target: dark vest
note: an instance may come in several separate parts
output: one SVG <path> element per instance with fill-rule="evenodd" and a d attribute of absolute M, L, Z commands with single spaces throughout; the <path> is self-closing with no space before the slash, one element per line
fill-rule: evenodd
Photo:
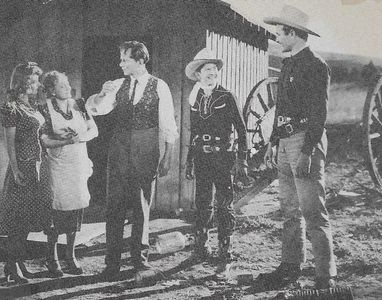
<path fill-rule="evenodd" d="M 159 97 L 157 91 L 158 78 L 151 76 L 150 77 L 144 90 L 142 97 L 136 105 L 133 105 L 133 99 L 130 99 L 129 94 L 131 78 L 127 77 L 122 84 L 116 95 L 117 106 L 114 110 L 116 123 L 116 129 L 125 129 L 129 130 L 133 129 L 137 130 L 142 129 L 156 128 L 159 127 Z"/>
<path fill-rule="evenodd" d="M 114 169 L 118 170 L 119 174 L 125 174 L 130 178 L 134 178 L 143 183 L 151 183 L 155 177 L 159 159 L 159 97 L 157 91 L 157 87 L 158 79 L 151 75 L 141 98 L 137 104 L 133 106 L 133 99 L 130 99 L 129 94 L 131 80 L 128 76 L 122 84 L 116 96 L 117 104 L 113 111 L 115 120 L 114 134 L 110 143 L 109 151 L 108 164 L 110 170 Z"/>

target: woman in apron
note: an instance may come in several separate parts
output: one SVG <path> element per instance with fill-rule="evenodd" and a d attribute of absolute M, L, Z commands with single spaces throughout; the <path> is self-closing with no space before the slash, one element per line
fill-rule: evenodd
<path fill-rule="evenodd" d="M 68 272 L 72 274 L 82 274 L 82 269 L 75 256 L 74 248 L 76 233 L 81 228 L 83 209 L 89 205 L 90 195 L 88 190 L 87 181 L 92 173 L 92 163 L 88 157 L 86 142 L 99 135 L 95 122 L 87 112 L 82 101 L 71 99 L 71 88 L 66 74 L 55 71 L 46 73 L 43 84 L 48 97 L 45 105 L 41 110 L 45 118 L 46 122 L 41 139 L 43 144 L 47 148 L 50 183 L 53 195 L 53 222 L 52 227 L 48 234 L 48 257 L 46 265 L 52 276 L 59 277 L 63 275 L 57 253 L 57 243 L 58 235 L 65 234 L 67 238 L 66 261 Z"/>

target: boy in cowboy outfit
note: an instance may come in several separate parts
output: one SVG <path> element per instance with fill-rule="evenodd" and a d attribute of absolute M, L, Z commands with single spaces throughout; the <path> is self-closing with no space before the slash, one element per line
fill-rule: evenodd
<path fill-rule="evenodd" d="M 279 196 L 282 212 L 285 218 L 283 227 L 281 264 L 271 275 L 269 280 L 278 283 L 297 280 L 301 273 L 301 264 L 306 260 L 306 229 L 310 235 L 315 263 L 317 288 L 326 288 L 334 286 L 334 278 L 337 273 L 333 248 L 332 233 L 330 225 L 328 212 L 325 206 L 325 176 L 324 171 L 327 148 L 327 138 L 324 126 L 327 118 L 327 108 L 330 71 L 326 63 L 307 46 L 308 34 L 320 36 L 308 28 L 309 17 L 303 12 L 291 6 L 284 6 L 280 17 L 272 17 L 263 19 L 265 23 L 277 26 L 276 30 L 277 42 L 282 45 L 283 52 L 290 52 L 291 57 L 284 59 L 278 84 L 278 96 L 276 104 L 276 112 L 272 135 L 264 158 L 265 163 L 276 165 L 275 155 L 272 148 L 277 145 L 277 165 L 279 176 Z"/>
<path fill-rule="evenodd" d="M 234 165 L 237 173 L 246 176 L 246 146 L 246 132 L 244 123 L 236 103 L 234 95 L 218 84 L 219 72 L 223 65 L 223 61 L 215 58 L 211 51 L 203 48 L 186 67 L 185 72 L 187 77 L 196 82 L 189 96 L 189 101 L 191 108 L 190 117 L 191 125 L 190 148 L 187 159 L 186 179 L 192 179 L 194 169 L 196 180 L 196 192 L 195 196 L 196 214 L 196 241 L 194 255 L 197 259 L 206 260 L 210 254 L 210 248 L 208 244 L 208 230 L 211 221 L 213 208 L 212 202 L 213 198 L 213 184 L 216 190 L 218 233 L 218 252 L 219 262 L 217 272 L 222 273 L 228 270 L 231 260 L 230 245 L 235 223 L 232 206 L 233 194 L 231 171 Z M 232 127 L 238 132 L 238 151 L 235 165 L 235 157 L 236 153 L 232 151 L 232 143 L 231 136 L 233 132 Z"/>

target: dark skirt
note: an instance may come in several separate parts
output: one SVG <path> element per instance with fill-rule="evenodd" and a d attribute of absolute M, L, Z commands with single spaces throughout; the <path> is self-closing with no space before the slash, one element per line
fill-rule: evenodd
<path fill-rule="evenodd" d="M 81 229 L 81 225 L 82 225 L 84 209 L 80 209 L 76 210 L 71 210 L 67 211 L 53 210 L 53 227 L 52 229 L 58 234 L 70 233 L 78 231 L 82 230 Z"/>
<path fill-rule="evenodd" d="M 0 205 L 0 234 L 5 235 L 17 235 L 32 232 L 38 232 L 46 230 L 51 225 L 52 197 L 48 176 L 46 160 L 43 158 L 40 169 L 40 176 L 38 176 L 35 160 L 25 161 L 18 161 L 19 170 L 24 174 L 24 180 L 26 186 L 17 185 L 14 179 L 13 173 L 10 166 L 8 166 L 5 179 L 3 192 L 1 196 Z"/>

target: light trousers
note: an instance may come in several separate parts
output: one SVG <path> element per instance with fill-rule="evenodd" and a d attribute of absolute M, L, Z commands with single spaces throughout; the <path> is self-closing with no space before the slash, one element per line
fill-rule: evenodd
<path fill-rule="evenodd" d="M 305 262 L 306 258 L 306 231 L 308 232 L 312 244 L 312 248 L 315 261 L 316 276 L 324 278 L 336 276 L 336 268 L 335 259 L 333 251 L 333 242 L 331 229 L 328 212 L 325 206 L 325 176 L 324 172 L 325 162 L 325 156 L 321 151 L 315 148 L 311 157 L 311 167 L 309 176 L 304 178 L 298 178 L 295 176 L 297 163 L 304 142 L 305 132 L 301 132 L 287 138 L 281 139 L 279 144 L 278 153 L 279 195 L 281 210 L 284 217 L 284 221 L 282 239 L 282 262 L 299 264 Z"/>

